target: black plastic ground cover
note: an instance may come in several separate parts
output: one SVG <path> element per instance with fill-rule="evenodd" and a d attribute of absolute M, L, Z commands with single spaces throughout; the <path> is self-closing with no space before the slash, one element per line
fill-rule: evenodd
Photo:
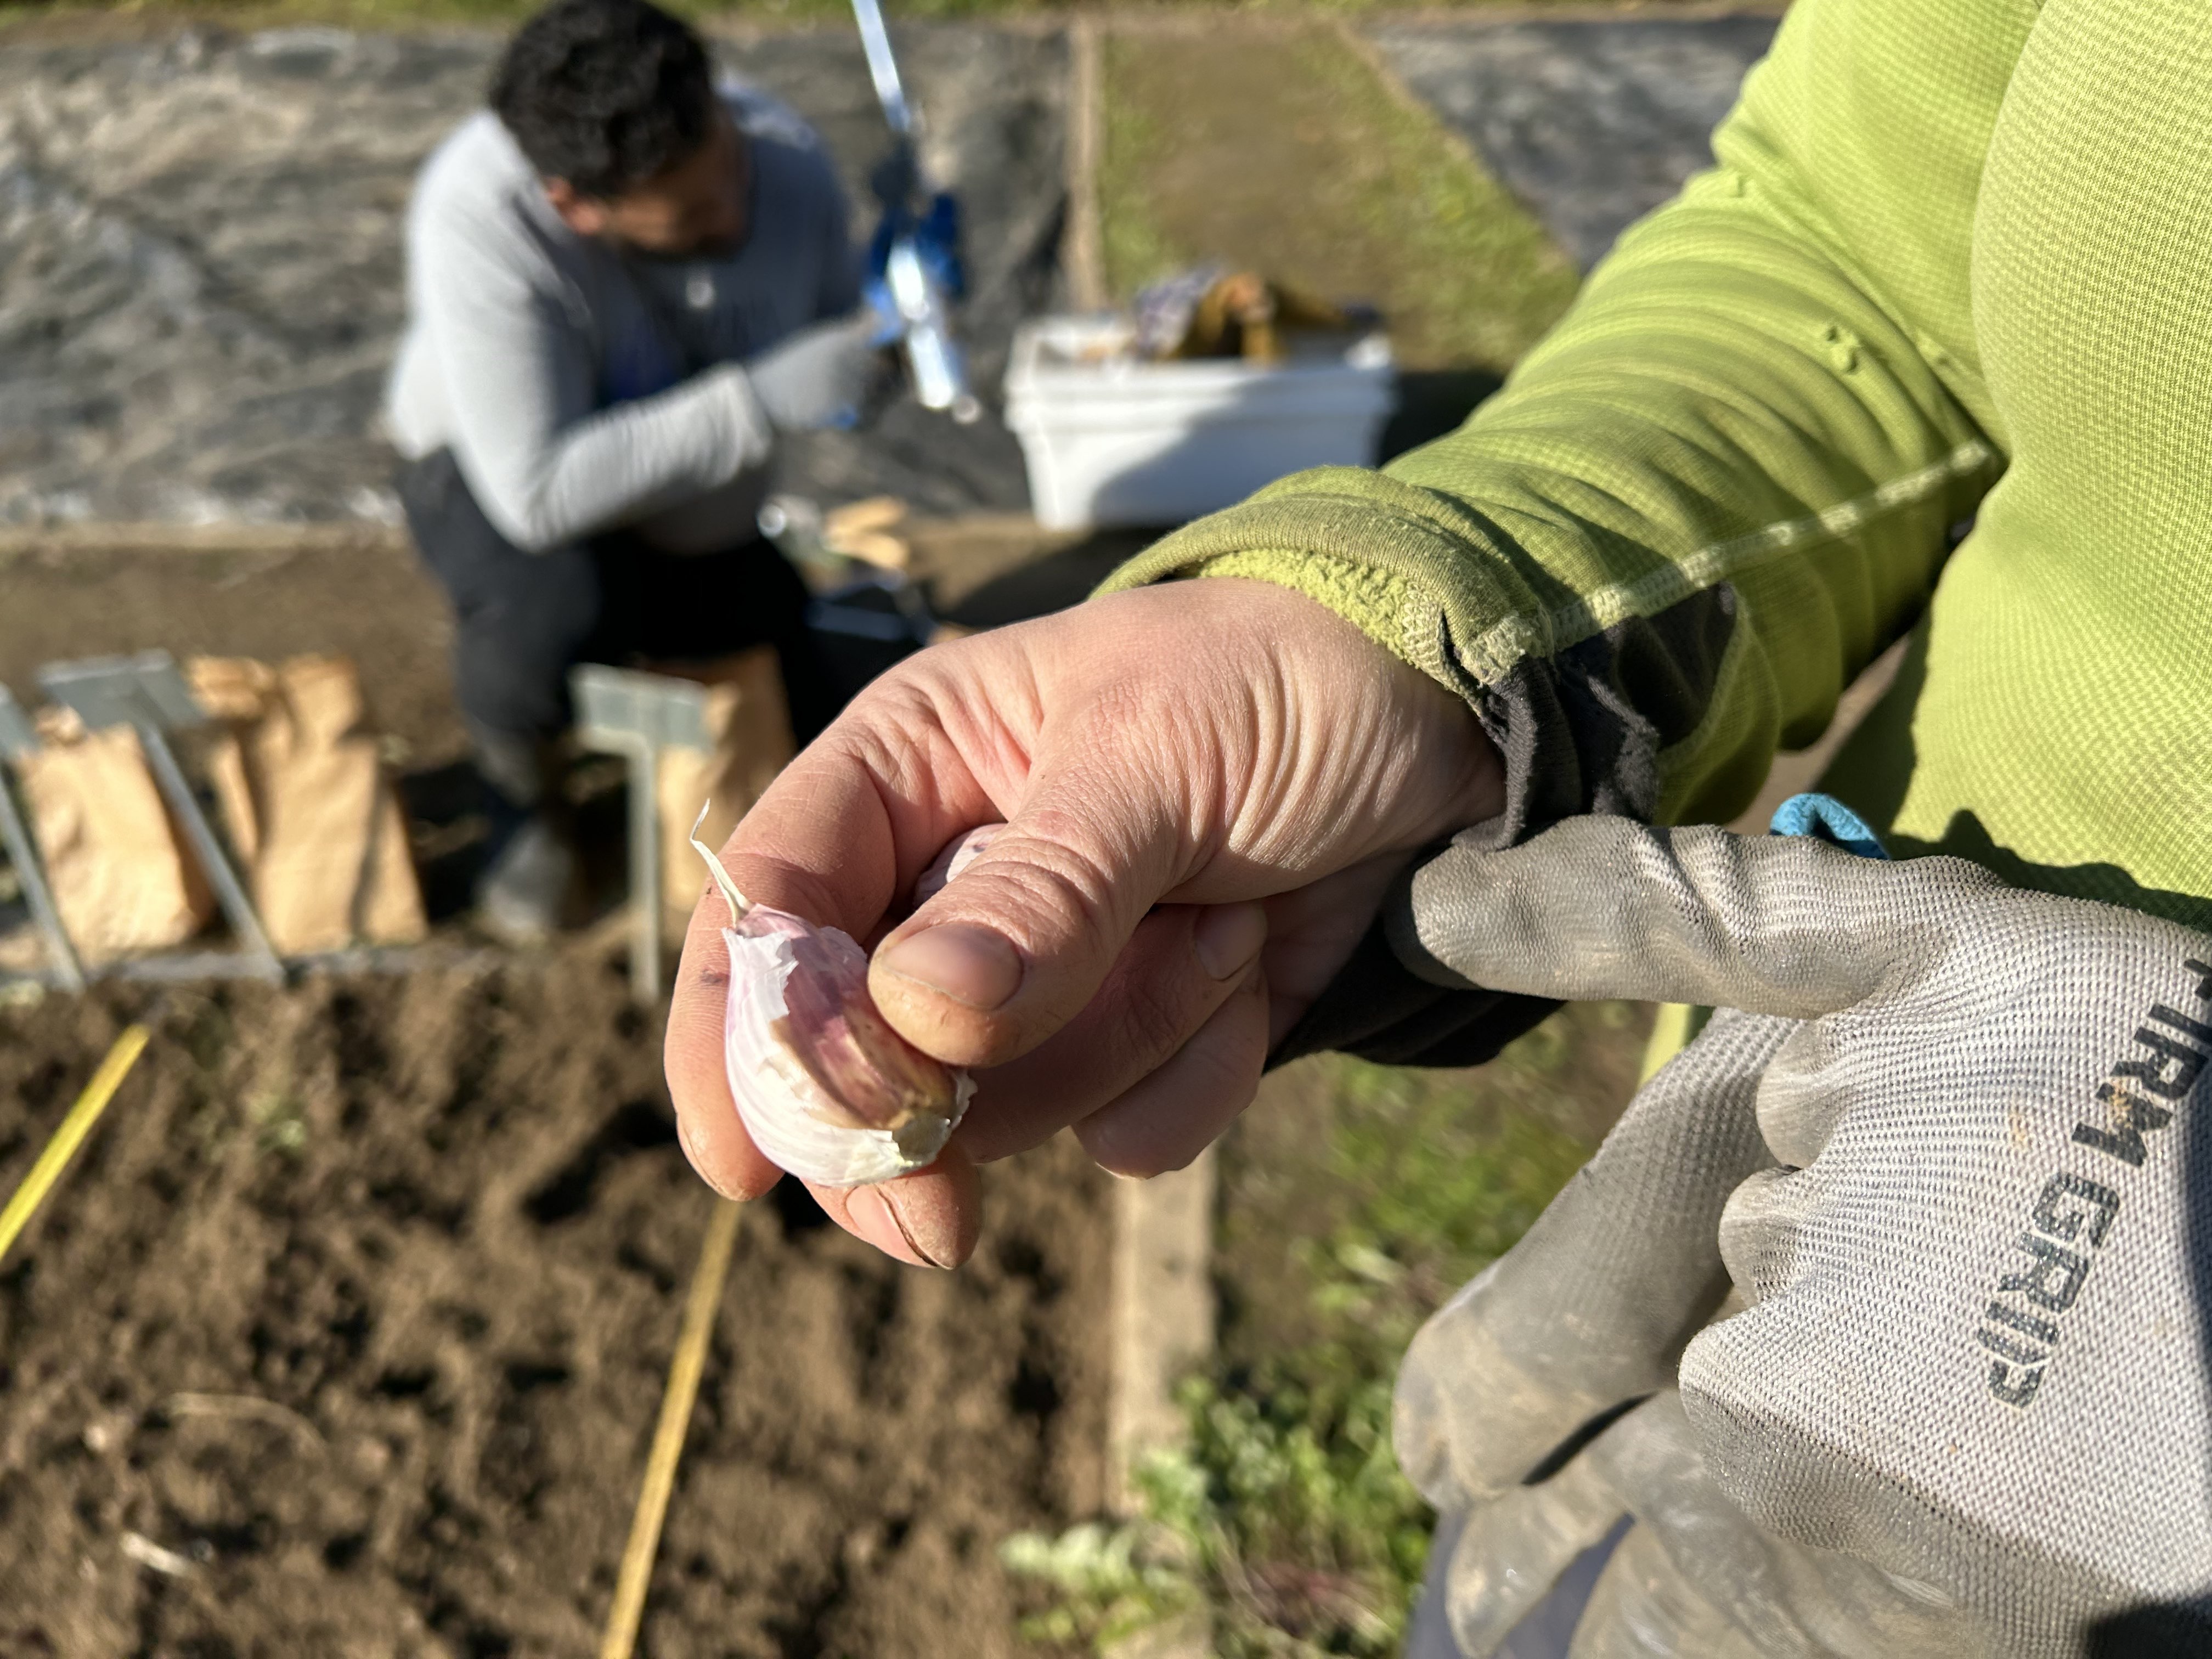
<path fill-rule="evenodd" d="M 193 522 L 392 520 L 391 459 L 374 425 L 382 383 L 403 319 L 403 222 L 410 181 L 424 155 L 477 102 L 499 41 L 489 33 L 380 35 L 306 26 L 243 35 L 193 27 L 154 40 L 0 47 L 0 524 L 77 520 Z M 1056 248 L 1065 209 L 1066 43 L 1058 33 L 935 23 L 896 31 L 908 78 L 928 122 L 927 159 L 967 204 L 974 293 L 963 319 L 992 418 L 968 429 L 897 402 L 863 431 L 807 439 L 785 457 L 786 486 L 830 500 L 893 492 L 933 513 L 1022 508 L 1027 496 L 1018 447 L 997 421 L 999 382 L 1017 320 L 1060 302 Z M 1773 32 L 1771 18 L 1382 25 L 1372 34 L 1390 67 L 1476 147 L 1583 265 L 1706 160 L 1706 136 Z M 840 29 L 721 43 L 725 64 L 782 96 L 821 130 L 857 199 L 885 139 L 856 38 Z"/>
<path fill-rule="evenodd" d="M 311 26 L 239 35 L 199 27 L 142 41 L 0 47 L 0 524 L 79 520 L 196 522 L 392 519 L 391 457 L 374 428 L 383 381 L 404 318 L 404 216 L 412 174 L 440 138 L 477 105 L 499 43 L 492 34 L 376 35 Z M 909 79 L 929 124 L 927 158 L 968 204 L 974 298 L 966 313 L 977 374 L 993 402 L 1015 320 L 1052 304 L 1064 193 L 1065 43 L 1054 35 L 941 24 L 897 32 Z M 969 429 L 896 404 L 868 431 L 808 441 L 787 458 L 789 486 L 836 499 L 888 490 L 935 512 L 1020 507 L 1027 500 L 1017 447 L 994 420 Z M 783 97 L 819 128 L 857 200 L 887 140 L 855 36 L 825 31 L 720 43 L 725 65 Z"/>
<path fill-rule="evenodd" d="M 1771 15 L 1486 23 L 1475 21 L 1388 24 L 1370 31 L 1386 62 L 1412 91 L 1469 141 L 1495 173 L 1528 204 L 1581 268 L 1593 266 L 1626 226 L 1669 199 L 1692 173 L 1711 163 L 1709 135 L 1732 105 L 1745 72 L 1767 49 L 1779 21 Z"/>

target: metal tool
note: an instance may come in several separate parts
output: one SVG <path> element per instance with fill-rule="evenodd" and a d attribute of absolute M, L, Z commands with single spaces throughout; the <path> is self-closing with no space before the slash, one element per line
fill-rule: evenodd
<path fill-rule="evenodd" d="M 587 663 L 573 669 L 569 682 L 579 743 L 589 750 L 621 756 L 629 766 L 628 801 L 630 887 L 636 930 L 630 965 L 633 995 L 643 1006 L 656 1004 L 660 993 L 663 945 L 658 780 L 660 752 L 666 748 L 713 749 L 707 718 L 708 689 L 694 681 Z"/>
<path fill-rule="evenodd" d="M 82 966 L 49 889 L 37 848 L 15 799 L 8 769 L 0 765 L 0 837 L 18 879 L 34 923 L 42 938 L 53 973 L 65 989 L 81 992 L 86 983 Z M 6 686 L 0 684 L 0 759 L 15 763 L 39 749 L 39 739 L 31 722 Z"/>
<path fill-rule="evenodd" d="M 983 411 L 969 385 L 963 356 L 951 325 L 951 295 L 922 250 L 921 232 L 927 222 L 952 222 L 951 198 L 924 181 L 916 149 L 917 121 L 904 89 L 878 0 L 852 0 L 874 89 L 898 147 L 890 164 L 878 170 L 877 186 L 891 233 L 884 257 L 884 283 L 902 327 L 902 343 L 918 400 L 925 408 L 947 412 L 959 424 L 973 423 Z"/>
<path fill-rule="evenodd" d="M 769 497 L 757 517 L 759 529 L 781 553 L 807 574 L 813 593 L 805 614 L 807 625 L 818 631 L 848 635 L 884 644 L 907 642 L 920 649 L 933 642 L 939 625 L 921 587 L 903 569 L 888 568 L 836 550 L 825 539 L 825 515 L 818 504 L 805 497 L 781 493 Z"/>
<path fill-rule="evenodd" d="M 151 651 L 134 656 L 92 659 L 48 665 L 38 672 L 40 686 L 52 699 L 74 711 L 91 730 L 127 724 L 136 732 L 162 794 L 183 826 L 243 953 L 251 975 L 280 985 L 286 979 L 283 963 L 274 951 L 235 866 L 176 759 L 167 733 L 204 724 L 206 720 L 168 652 Z"/>
<path fill-rule="evenodd" d="M 854 12 L 874 89 L 893 132 L 902 141 L 911 142 L 916 131 L 913 112 L 907 100 L 878 0 L 854 0 Z"/>

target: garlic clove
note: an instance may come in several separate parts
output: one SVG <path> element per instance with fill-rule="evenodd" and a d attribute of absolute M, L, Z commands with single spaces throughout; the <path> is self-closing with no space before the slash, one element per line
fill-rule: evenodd
<path fill-rule="evenodd" d="M 780 1041 L 770 1062 L 789 1071 L 794 1087 L 807 1082 L 818 1092 L 817 1115 L 854 1128 L 896 1130 L 918 1115 L 947 1115 L 952 1110 L 954 1087 L 948 1068 L 911 1046 L 891 1028 L 875 1007 L 867 988 L 867 957 L 851 938 L 835 928 L 816 929 L 795 916 L 756 906 L 732 931 L 740 936 L 785 939 L 791 965 L 781 986 L 785 1011 L 769 1027 Z"/>
<path fill-rule="evenodd" d="M 878 1182 L 921 1169 L 938 1157 L 975 1091 L 971 1079 L 914 1049 L 885 1024 L 866 996 L 866 957 L 848 937 L 834 929 L 811 930 L 800 919 L 756 907 L 743 921 L 763 924 L 754 931 L 724 930 L 731 968 L 725 1028 L 726 1073 L 741 1118 L 759 1151 L 780 1167 L 805 1179 L 840 1187 Z M 858 1002 L 824 1018 L 842 985 L 805 958 L 824 951 L 836 957 L 848 953 L 859 964 Z"/>
<path fill-rule="evenodd" d="M 917 907 L 929 900 L 957 878 L 991 844 L 997 834 L 1006 827 L 1003 823 L 994 823 L 972 829 L 947 844 L 917 878 L 913 901 Z"/>
<path fill-rule="evenodd" d="M 848 934 L 744 899 L 721 864 L 694 836 L 693 844 L 705 859 L 732 913 L 732 925 L 722 932 L 730 962 L 724 1034 L 726 1077 L 746 1130 L 763 1155 L 790 1173 L 822 1184 L 852 1186 L 886 1180 L 924 1168 L 939 1154 L 975 1092 L 972 1079 L 908 1044 L 882 1017 L 868 992 L 866 953 Z"/>

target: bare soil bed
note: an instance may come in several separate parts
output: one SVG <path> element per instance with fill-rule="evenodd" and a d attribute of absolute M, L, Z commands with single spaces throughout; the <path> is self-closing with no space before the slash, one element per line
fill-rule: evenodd
<path fill-rule="evenodd" d="M 655 1020 L 627 1007 L 619 964 L 581 948 L 545 958 L 398 977 L 89 996 L 0 1011 L 0 1182 L 17 1179 L 128 1016 L 151 1019 L 155 1040 L 65 1183 L 0 1273 L 0 1655 L 230 1656 L 585 1655 L 595 1650 L 678 1325 L 678 1307 L 713 1200 L 681 1160 L 659 1082 Z M 1000 1171 L 979 1257 L 956 1275 L 896 1267 L 825 1224 L 802 1195 L 747 1212 L 649 1601 L 641 1652 L 656 1656 L 992 1656 L 1017 1652 L 1015 1596 L 994 1554 L 1011 1530 L 1064 1525 L 1099 1504 L 1104 1402 L 1103 1182 L 1066 1146 Z M 142 1564 L 145 1543 L 173 1553 L 181 1574 Z"/>
<path fill-rule="evenodd" d="M 149 1019 L 155 1041 L 40 1220 L 0 1267 L 0 1659 L 283 1659 L 589 1655 L 596 1650 L 710 1197 L 680 1158 L 659 1075 L 658 1018 L 629 1006 L 619 947 L 583 942 L 534 958 L 483 955 L 401 977 L 312 978 L 295 987 L 116 988 L 0 1008 L 0 1192 L 13 1189 L 126 1018 Z M 775 1659 L 1014 1655 L 1018 1606 L 994 1553 L 1011 1531 L 1063 1527 L 1100 1507 L 1106 1382 L 1105 1182 L 1067 1145 L 994 1171 L 984 1246 L 957 1275 L 898 1268 L 828 1225 L 798 1189 L 746 1214 L 648 1605 L 640 1654 Z M 28 700 L 43 660 L 149 647 L 263 655 L 340 650 L 360 661 L 374 718 L 421 775 L 458 756 L 442 603 L 404 545 L 370 541 L 204 552 L 26 547 L 0 563 L 0 678 Z M 1022 560 L 1027 544 L 1006 536 L 965 556 L 968 587 Z M 142 1563 L 149 1543 L 189 1564 L 181 1577 Z M 1102 556 L 1075 550 L 1074 587 Z"/>

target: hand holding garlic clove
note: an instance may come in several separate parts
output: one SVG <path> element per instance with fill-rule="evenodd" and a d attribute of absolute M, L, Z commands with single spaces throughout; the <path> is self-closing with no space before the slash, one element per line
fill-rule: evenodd
<path fill-rule="evenodd" d="M 1139 1176 L 1178 1166 L 1225 1127 L 1255 1089 L 1272 1030 L 1322 987 L 1371 918 L 1378 892 L 1353 880 L 1357 866 L 1417 847 L 1497 810 L 1499 765 L 1465 705 L 1308 599 L 1266 584 L 1224 577 L 1121 593 L 917 654 L 883 675 L 779 776 L 721 849 L 731 872 L 772 908 L 836 924 L 871 950 L 868 984 L 884 1022 L 924 1052 L 975 1072 L 979 1089 L 959 1126 L 928 1167 L 869 1186 L 811 1185 L 831 1218 L 900 1260 L 951 1266 L 973 1249 L 981 1215 L 976 1164 L 1014 1155 L 1067 1128 L 1109 1170 Z M 732 1197 L 758 1196 L 777 1173 L 735 1109 L 725 1041 L 731 919 L 710 896 L 694 921 L 668 1017 L 667 1074 L 686 1155 L 713 1185 Z M 971 869 L 902 921 L 917 876 L 962 833 L 999 817 L 1008 821 Z"/>

